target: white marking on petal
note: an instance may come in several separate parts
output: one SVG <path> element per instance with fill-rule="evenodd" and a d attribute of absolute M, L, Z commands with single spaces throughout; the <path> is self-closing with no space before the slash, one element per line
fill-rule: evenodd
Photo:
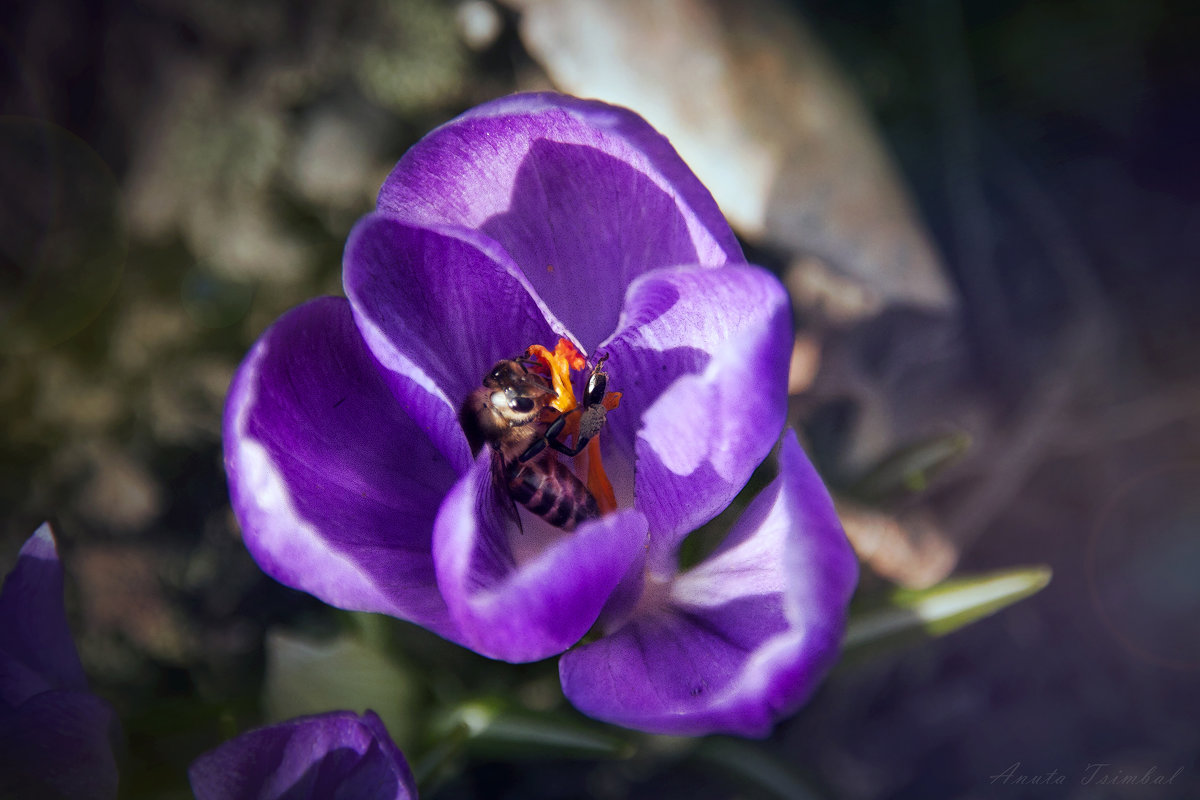
<path fill-rule="evenodd" d="M 252 354 L 243 382 L 234 424 L 236 440 L 236 472 L 241 494 L 250 509 L 244 524 L 253 528 L 253 548 L 268 553 L 280 575 L 271 571 L 280 580 L 335 604 L 351 590 L 355 593 L 364 591 L 373 598 L 372 610 L 389 611 L 394 605 L 379 593 L 377 588 L 354 561 L 331 549 L 316 527 L 303 518 L 294 507 L 292 497 L 267 448 L 247 432 L 248 417 L 256 402 L 259 366 L 269 349 L 265 338 Z M 306 569 L 304 581 L 297 580 L 293 568 L 295 564 L 310 562 L 314 557 L 321 559 L 321 568 L 317 570 Z"/>
<path fill-rule="evenodd" d="M 784 551 L 789 530 L 789 520 L 781 494 L 776 498 L 770 511 L 759 530 L 728 549 L 720 550 L 676 580 L 671 593 L 672 603 L 693 608 L 714 608 L 744 597 L 784 592 L 783 580 Z"/>

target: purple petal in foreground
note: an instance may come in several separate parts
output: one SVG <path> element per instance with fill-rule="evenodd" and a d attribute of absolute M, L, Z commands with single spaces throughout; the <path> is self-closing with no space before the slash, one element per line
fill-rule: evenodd
<path fill-rule="evenodd" d="M 245 733 L 198 758 L 189 769 L 190 782 L 197 800 L 392 800 L 413 800 L 417 797 L 414 779 L 405 759 L 374 712 L 368 711 L 361 717 L 346 710 L 287 721 Z"/>
<path fill-rule="evenodd" d="M 732 266 L 717 270 L 689 267 L 658 270 L 642 276 L 630 287 L 618 332 L 602 348 L 610 355 L 611 387 L 624 392 L 619 410 L 610 415 L 606 435 L 631 461 L 636 450 L 636 507 L 647 515 L 652 533 L 651 566 L 663 576 L 675 573 L 674 554 L 681 539 L 725 508 L 777 442 L 786 410 L 786 376 L 791 346 L 790 306 L 785 291 L 774 276 L 758 267 Z"/>
<path fill-rule="evenodd" d="M 41 800 L 99 800 L 117 797 L 118 771 L 113 749 L 120 740 L 120 726 L 114 711 L 108 703 L 87 691 L 64 691 L 54 690 L 39 694 L 12 711 L 0 712 L 0 798 L 37 798 Z"/>
<path fill-rule="evenodd" d="M 434 554 L 439 584 L 467 646 L 486 656 L 513 662 L 534 661 L 561 652 L 579 640 L 595 622 L 603 606 L 632 563 L 643 553 L 646 541 L 646 520 L 638 511 L 628 509 L 585 522 L 568 535 L 526 514 L 523 534 L 507 526 L 493 492 L 489 466 L 490 454 L 485 448 L 470 471 L 451 492 L 438 515 L 434 536 Z M 513 539 L 517 548 L 528 553 L 514 552 Z"/>
<path fill-rule="evenodd" d="M 56 689 L 87 691 L 87 682 L 67 623 L 63 599 L 63 573 L 50 525 L 43 523 L 21 549 L 17 563 L 0 590 L 0 704 L 9 707 L 17 706 L 38 693 Z"/>
<path fill-rule="evenodd" d="M 623 626 L 601 639 L 566 653 L 559 662 L 564 693 L 577 708 L 595 718 L 650 732 L 689 735 L 723 732 L 749 736 L 766 736 L 775 722 L 800 706 L 835 659 L 849 601 L 857 579 L 857 563 L 836 516 L 826 490 L 800 448 L 792 431 L 786 432 L 781 445 L 780 475 L 753 501 L 719 550 L 692 570 L 671 581 L 650 580 L 635 610 Z"/>
<path fill-rule="evenodd" d="M 352 318 L 349 302 L 338 297 L 312 301 L 286 314 L 265 333 L 240 367 L 231 387 L 224 421 L 224 447 L 231 497 L 248 548 L 263 570 L 279 581 L 342 608 L 386 613 L 414 621 L 452 640 L 456 634 L 436 585 L 431 552 L 432 529 L 435 512 L 457 475 L 419 423 L 402 410 L 385 383 Z"/>
<path fill-rule="evenodd" d="M 113 748 L 121 736 L 116 714 L 106 702 L 88 692 L 85 676 L 68 627 L 63 602 L 63 574 L 51 528 L 44 523 L 23 546 L 16 564 L 0 591 L 0 797 L 68 798 L 78 800 L 116 797 L 118 776 Z"/>
<path fill-rule="evenodd" d="M 614 329 L 626 286 L 634 277 L 652 268 L 691 262 L 712 266 L 743 261 L 739 245 L 712 198 L 663 137 L 635 114 L 606 104 L 551 94 L 527 94 L 502 98 L 476 108 L 430 133 L 402 158 L 380 191 L 378 209 L 424 225 L 456 225 L 484 231 L 506 249 L 544 300 L 589 352 Z"/>

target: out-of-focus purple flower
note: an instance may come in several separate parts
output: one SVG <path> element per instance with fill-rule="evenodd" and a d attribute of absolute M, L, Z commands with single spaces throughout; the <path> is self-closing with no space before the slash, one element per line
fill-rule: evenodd
<path fill-rule="evenodd" d="M 63 602 L 63 573 L 50 525 L 44 523 L 22 547 L 16 564 L 0 591 L 0 797 L 94 799 L 116 797 L 118 777 L 113 745 L 119 740 L 119 724 L 111 706 L 90 692 L 67 622 Z"/>
<path fill-rule="evenodd" d="M 190 784 L 197 800 L 416 800 L 415 780 L 403 755 L 391 739 L 379 717 L 371 710 L 360 716 L 350 711 L 338 711 L 291 720 L 246 732 L 198 758 L 189 769 Z"/>
<path fill-rule="evenodd" d="M 809 693 L 835 653 L 858 568 L 823 487 L 790 433 L 783 435 L 778 478 L 748 510 L 720 552 L 680 575 L 676 556 L 683 538 L 723 510 L 781 438 L 792 331 L 787 293 L 769 272 L 746 264 L 735 238 L 711 197 L 662 137 L 630 111 L 591 101 L 541 94 L 513 96 L 482 105 L 432 132 L 403 157 L 381 189 L 377 210 L 354 227 L 343 259 L 346 299 L 324 298 L 292 310 L 262 336 L 235 376 L 226 409 L 225 444 L 232 499 L 250 551 L 268 574 L 337 606 L 405 617 L 492 658 L 528 662 L 565 651 L 598 624 L 604 637 L 572 651 L 561 661 L 564 690 L 588 714 L 650 731 L 763 733 Z M 490 474 L 488 447 L 474 457 L 457 415 L 462 402 L 497 362 L 562 337 L 595 362 L 605 354 L 610 387 L 623 395 L 598 438 L 618 509 L 566 533 L 521 510 L 523 533 L 508 521 Z"/>

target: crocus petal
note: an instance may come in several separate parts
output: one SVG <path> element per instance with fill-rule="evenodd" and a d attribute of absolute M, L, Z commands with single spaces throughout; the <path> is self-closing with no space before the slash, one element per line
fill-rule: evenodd
<path fill-rule="evenodd" d="M 67 624 L 63 600 L 63 573 L 50 525 L 42 524 L 21 549 L 16 564 L 0 591 L 0 797 L 66 798 L 73 800 L 116 797 L 117 773 L 114 748 L 121 734 L 115 712 L 106 702 L 88 692 L 86 679 Z"/>
<path fill-rule="evenodd" d="M 356 328 L 347 300 L 324 297 L 293 310 L 276 322 L 255 345 L 234 378 L 225 412 L 224 442 L 231 497 L 248 549 L 265 572 L 281 582 L 310 593 L 337 607 L 386 613 L 412 620 L 452 639 L 455 633 L 436 585 L 431 554 L 432 526 L 437 507 L 457 476 L 416 419 L 402 411 Z"/>
<path fill-rule="evenodd" d="M 780 475 L 751 503 L 720 549 L 694 569 L 669 582 L 649 585 L 631 618 L 612 634 L 565 654 L 559 662 L 564 694 L 584 713 L 603 720 L 651 732 L 690 735 L 722 732 L 764 737 L 778 719 L 794 711 L 807 698 L 835 658 L 849 600 L 857 579 L 857 562 L 841 528 L 825 488 L 790 431 L 784 435 L 780 456 Z"/>
<path fill-rule="evenodd" d="M 0 713 L 0 798 L 38 798 L 42 800 L 103 800 L 117 797 L 118 773 L 114 748 L 120 737 L 120 727 L 115 712 L 108 703 L 85 691 L 54 691 L 42 692 L 11 712 Z"/>
<path fill-rule="evenodd" d="M 50 526 L 43 523 L 22 548 L 16 564 L 0 591 L 0 706 L 15 707 L 36 694 L 55 689 L 87 691 L 87 682 L 67 623 L 63 601 L 63 572 Z"/>
<path fill-rule="evenodd" d="M 648 269 L 675 264 L 698 263 L 711 266 L 743 261 L 739 245 L 712 198 L 663 137 L 633 112 L 601 103 L 550 94 L 510 95 L 478 107 L 430 133 L 403 157 L 380 190 L 378 209 L 427 225 L 455 225 L 478 229 L 493 237 L 511 254 L 542 298 L 589 352 L 614 329 L 628 282 Z"/>
<path fill-rule="evenodd" d="M 461 403 L 500 359 L 518 356 L 533 343 L 552 344 L 567 332 L 537 300 L 519 270 L 494 241 L 469 230 L 433 230 L 375 213 L 359 222 L 348 241 L 344 262 L 344 284 L 363 336 L 378 361 L 386 368 L 388 381 L 402 405 L 429 421 L 435 440 L 460 472 L 465 472 L 473 459 L 457 418 Z"/>
<path fill-rule="evenodd" d="M 197 800 L 364 800 L 411 800 L 417 798 L 415 783 L 408 764 L 387 733 L 380 719 L 370 710 L 361 717 L 349 711 L 339 711 L 289 721 L 244 733 L 196 759 L 189 769 L 190 782 Z"/>
<path fill-rule="evenodd" d="M 434 553 L 439 585 L 468 646 L 486 656 L 513 662 L 533 661 L 561 652 L 579 640 L 595 622 L 607 598 L 645 547 L 646 523 L 644 516 L 632 508 L 582 523 L 572 534 L 555 531 L 531 516 L 524 516 L 525 534 L 510 531 L 503 518 L 490 478 L 489 453 L 485 448 L 470 471 L 451 491 L 438 515 L 434 535 Z M 528 560 L 519 561 L 508 537 L 543 538 Z"/>
<path fill-rule="evenodd" d="M 636 507 L 648 517 L 652 537 L 651 566 L 663 575 L 674 573 L 673 556 L 681 539 L 726 507 L 778 439 L 786 413 L 786 375 L 791 345 L 790 307 L 783 286 L 769 272 L 752 266 L 732 266 L 717 270 L 687 267 L 657 270 L 642 276 L 630 287 L 618 331 L 600 349 L 609 354 L 610 388 L 624 392 L 619 409 L 609 416 L 606 434 L 612 445 L 636 456 Z"/>

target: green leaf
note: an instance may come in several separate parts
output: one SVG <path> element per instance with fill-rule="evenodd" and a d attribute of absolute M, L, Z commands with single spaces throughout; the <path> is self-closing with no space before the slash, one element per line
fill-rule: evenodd
<path fill-rule="evenodd" d="M 935 436 L 912 443 L 889 453 L 848 489 L 846 493 L 870 504 L 885 503 L 896 496 L 923 491 L 932 477 L 959 458 L 970 446 L 970 438 L 965 432 L 955 432 Z"/>
<path fill-rule="evenodd" d="M 716 769 L 721 774 L 729 776 L 734 784 L 747 789 L 752 787 L 758 791 L 753 795 L 783 800 L 821 800 L 822 796 L 814 791 L 798 774 L 793 763 L 785 761 L 759 743 L 753 743 L 726 737 L 709 737 L 700 742 L 691 755 L 692 759 Z"/>
<path fill-rule="evenodd" d="M 944 635 L 992 614 L 1039 591 L 1050 582 L 1051 568 L 1043 566 L 1017 568 L 980 575 L 953 578 L 930 588 L 919 590 L 900 589 L 894 592 L 883 606 L 851 615 L 843 643 L 844 658 L 857 659 L 866 653 L 895 647 L 917 640 Z"/>
<path fill-rule="evenodd" d="M 369 707 L 381 717 L 393 739 L 403 746 L 413 739 L 419 693 L 413 678 L 404 667 L 386 656 L 354 634 L 343 634 L 331 639 L 316 640 L 293 635 L 280 630 L 272 630 L 266 640 L 267 667 L 264 685 L 263 707 L 268 721 L 278 721 L 303 715 L 343 709 L 360 712 Z"/>
<path fill-rule="evenodd" d="M 466 747 L 471 753 L 495 756 L 544 758 L 548 757 L 627 758 L 632 752 L 632 744 L 613 728 L 590 722 L 574 715 L 555 711 L 535 711 L 511 708 L 504 701 L 489 698 L 470 701 L 457 706 L 446 719 L 442 727 L 444 731 L 466 731 Z"/>

